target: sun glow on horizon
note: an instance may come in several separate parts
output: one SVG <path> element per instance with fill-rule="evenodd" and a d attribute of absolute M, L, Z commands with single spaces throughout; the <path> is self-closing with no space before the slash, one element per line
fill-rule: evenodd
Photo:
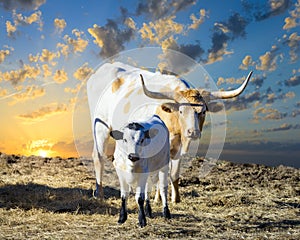
<path fill-rule="evenodd" d="M 50 155 L 50 152 L 47 150 L 41 149 L 37 151 L 37 155 L 44 158 L 47 157 L 51 156 Z"/>

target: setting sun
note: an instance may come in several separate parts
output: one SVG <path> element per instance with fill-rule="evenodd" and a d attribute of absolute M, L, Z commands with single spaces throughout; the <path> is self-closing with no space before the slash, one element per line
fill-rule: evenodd
<path fill-rule="evenodd" d="M 37 151 L 37 155 L 44 158 L 49 156 L 49 151 L 41 149 Z"/>

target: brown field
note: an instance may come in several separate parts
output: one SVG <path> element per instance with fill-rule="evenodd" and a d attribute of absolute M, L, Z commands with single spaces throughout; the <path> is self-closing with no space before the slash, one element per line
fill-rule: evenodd
<path fill-rule="evenodd" d="M 281 166 L 275 168 L 251 164 L 235 164 L 225 161 L 219 161 L 212 171 L 204 178 L 198 178 L 197 173 L 204 160 L 200 159 L 190 160 L 189 165 L 183 173 L 180 181 L 182 197 L 182 202 L 178 204 L 170 204 L 172 220 L 166 220 L 161 217 L 161 205 L 153 203 L 154 218 L 147 220 L 148 225 L 144 228 L 139 228 L 137 222 L 137 208 L 133 195 L 129 200 L 129 214 L 127 222 L 122 225 L 117 224 L 120 202 L 118 189 L 112 187 L 117 179 L 113 169 L 106 171 L 105 200 L 101 202 L 92 198 L 92 193 L 95 181 L 91 170 L 87 163 L 79 159 L 43 158 L 5 155 L 0 153 L 0 239 L 158 239 L 165 238 L 178 239 L 182 238 L 187 239 L 300 239 L 300 170 L 292 168 Z"/>

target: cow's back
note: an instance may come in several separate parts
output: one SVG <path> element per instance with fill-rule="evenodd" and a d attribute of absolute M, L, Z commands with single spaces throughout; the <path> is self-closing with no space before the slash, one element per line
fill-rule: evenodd
<path fill-rule="evenodd" d="M 141 73 L 143 76 L 147 87 L 153 91 L 161 91 L 159 92 L 179 90 L 187 88 L 186 84 L 175 77 L 171 75 L 164 75 L 158 72 L 154 73 L 127 65 L 119 62 L 114 63 L 107 63 L 101 66 L 90 78 L 87 83 L 87 92 L 92 124 L 93 124 L 95 118 L 99 118 L 105 122 L 114 129 L 118 129 L 124 126 L 124 124 L 132 119 L 137 120 L 143 120 L 154 114 L 156 111 L 156 107 L 167 100 L 149 99 L 143 92 L 140 77 Z"/>

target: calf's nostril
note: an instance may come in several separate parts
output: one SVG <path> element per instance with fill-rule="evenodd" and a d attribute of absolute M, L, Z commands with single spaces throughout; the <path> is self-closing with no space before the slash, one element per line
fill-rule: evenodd
<path fill-rule="evenodd" d="M 128 159 L 132 161 L 133 162 L 138 161 L 140 159 L 139 156 L 139 155 L 132 153 L 131 152 L 128 156 Z"/>

